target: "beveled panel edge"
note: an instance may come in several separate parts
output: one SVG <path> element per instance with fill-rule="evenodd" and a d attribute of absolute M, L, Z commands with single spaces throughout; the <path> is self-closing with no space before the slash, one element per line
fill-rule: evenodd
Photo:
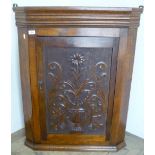
<path fill-rule="evenodd" d="M 38 40 L 39 40 L 43 42 L 44 44 L 44 46 L 58 47 L 63 48 L 70 47 L 74 48 L 72 47 L 85 48 L 111 48 L 113 47 L 113 43 L 114 39 L 111 37 L 107 37 L 103 38 L 99 37 L 80 37 L 80 41 L 78 37 L 52 37 L 48 40 L 49 37 L 41 37 L 40 36 L 36 37 L 38 42 Z M 65 45 L 64 43 L 65 41 Z"/>
<path fill-rule="evenodd" d="M 39 27 L 60 26 L 85 26 L 110 27 L 126 27 L 133 26 L 138 27 L 139 25 L 140 15 L 143 11 L 143 7 L 141 6 L 138 8 L 130 8 L 126 7 L 126 8 L 117 7 L 113 8 L 97 7 L 22 7 L 15 6 L 13 9 L 15 13 L 16 19 L 16 23 L 18 27 L 26 27 L 24 26 L 33 27 Z"/>
<path fill-rule="evenodd" d="M 42 144 L 35 144 L 27 140 L 25 140 L 25 145 L 35 150 L 40 150 L 55 151 L 102 151 L 111 152 L 115 152 L 126 146 L 126 145 L 125 141 L 122 142 L 116 145 L 99 146 L 93 146 L 95 145 L 91 146 L 83 145 L 84 146 L 78 145 L 58 145 Z"/>

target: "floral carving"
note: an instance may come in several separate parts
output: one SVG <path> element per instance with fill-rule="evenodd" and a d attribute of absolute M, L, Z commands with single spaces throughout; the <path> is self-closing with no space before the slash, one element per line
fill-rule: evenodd
<path fill-rule="evenodd" d="M 81 55 L 77 53 L 75 54 L 72 56 L 71 55 L 71 60 L 74 65 L 78 65 L 83 64 L 84 60 L 85 62 L 84 56 Z"/>
<path fill-rule="evenodd" d="M 106 74 L 105 70 L 107 66 L 104 62 L 98 62 L 94 67 L 94 72 L 93 77 L 90 81 L 90 79 L 81 80 L 81 74 L 87 70 L 82 69 L 86 60 L 83 55 L 77 53 L 70 57 L 70 61 L 72 65 L 71 72 L 72 78 L 65 81 L 62 80 L 62 66 L 57 62 L 53 62 L 49 63 L 49 71 L 48 73 L 49 77 L 54 83 L 49 94 L 49 105 L 48 109 L 50 113 L 51 131 L 56 132 L 90 132 L 104 127 L 104 112 L 106 111 L 104 89 L 102 85 L 104 78 Z"/>

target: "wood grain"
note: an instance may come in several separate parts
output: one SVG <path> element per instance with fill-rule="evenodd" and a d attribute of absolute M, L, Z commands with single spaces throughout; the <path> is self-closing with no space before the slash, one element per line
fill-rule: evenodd
<path fill-rule="evenodd" d="M 29 71 L 29 61 L 28 44 L 28 35 L 26 35 L 26 30 L 28 29 L 19 29 L 18 32 L 19 47 L 20 65 L 20 74 L 21 78 L 22 94 L 23 106 L 24 114 L 25 128 L 25 132 L 27 140 L 34 142 L 33 141 L 33 130 L 32 113 L 32 108 L 31 93 L 31 89 Z M 23 39 L 23 34 L 25 34 L 25 39 Z"/>
<path fill-rule="evenodd" d="M 13 10 L 15 11 L 16 15 L 16 22 L 17 26 L 24 27 L 22 26 L 42 27 L 61 26 L 93 26 L 98 27 L 102 26 L 113 27 L 121 27 L 119 26 L 127 27 L 132 25 L 137 27 L 139 24 L 140 15 L 143 11 L 143 7 L 135 8 L 103 8 L 97 7 L 99 8 L 87 7 L 14 7 Z"/>
<path fill-rule="evenodd" d="M 100 151 L 106 151 L 108 150 L 115 151 L 125 146 L 124 140 L 129 98 L 135 49 L 137 29 L 139 25 L 140 15 L 143 11 L 143 7 L 135 8 L 113 8 L 69 7 L 19 7 L 15 4 L 13 8 L 15 13 L 17 28 L 18 26 L 20 65 L 20 69 L 22 88 L 23 105 L 25 125 L 26 145 L 34 149 L 51 150 L 66 150 L 85 151 L 89 150 Z M 98 60 L 98 61 L 103 58 L 106 63 L 108 75 L 105 81 L 99 85 L 98 85 L 95 93 L 103 98 L 106 96 L 105 103 L 101 109 L 104 114 L 105 112 L 105 121 L 102 121 L 105 127 L 105 132 L 96 130 L 91 135 L 85 127 L 83 134 L 81 128 L 84 124 L 79 127 L 79 124 L 87 118 L 80 119 L 85 115 L 77 115 L 77 113 L 72 111 L 72 120 L 75 124 L 74 128 L 69 127 L 60 134 L 55 125 L 56 132 L 48 129 L 49 121 L 47 121 L 48 111 L 47 104 L 48 97 L 54 99 L 56 95 L 49 95 L 47 87 L 49 86 L 58 85 L 58 80 L 51 84 L 45 77 L 49 66 L 47 64 L 56 60 L 61 62 L 67 74 L 63 74 L 63 79 L 70 79 L 69 71 L 72 66 L 68 66 L 65 62 L 65 57 L 68 59 L 75 51 L 79 51 L 77 57 L 80 58 L 79 63 L 82 63 L 84 54 L 86 54 L 88 60 L 93 62 L 84 65 L 84 67 L 88 67 Z M 84 83 L 81 87 L 82 82 L 79 84 L 80 88 L 75 90 L 75 95 L 77 98 L 88 79 L 90 80 L 95 73 L 92 67 L 91 71 L 87 70 L 85 71 L 85 75 L 89 75 L 85 80 L 83 77 Z M 72 132 L 76 127 L 80 132 Z M 70 108 L 67 108 L 66 113 L 67 120 L 69 117 L 67 110 Z M 106 88 L 104 91 L 99 88 L 102 86 Z M 102 49 L 102 54 L 99 55 L 99 49 Z M 57 90 L 52 94 L 57 94 L 60 92 Z M 93 57 L 91 56 L 93 52 L 97 52 Z M 33 29 L 33 34 L 28 33 Z M 58 118 L 55 122 L 61 122 Z M 78 62 L 74 60 L 74 65 Z M 71 132 L 67 133 L 71 128 Z M 75 83 L 75 78 L 72 82 Z"/>

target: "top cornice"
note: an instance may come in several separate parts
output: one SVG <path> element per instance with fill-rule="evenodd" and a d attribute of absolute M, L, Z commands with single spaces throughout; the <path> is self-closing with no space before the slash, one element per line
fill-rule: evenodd
<path fill-rule="evenodd" d="M 15 13 L 17 26 L 22 27 L 38 27 L 59 26 L 72 26 L 101 27 L 130 27 L 130 26 L 134 27 L 138 27 L 139 25 L 140 15 L 143 11 L 143 7 L 141 6 L 138 8 L 124 8 L 114 7 L 116 8 L 109 7 L 111 8 L 105 7 L 19 7 L 15 4 L 14 3 L 13 8 L 13 9 Z"/>

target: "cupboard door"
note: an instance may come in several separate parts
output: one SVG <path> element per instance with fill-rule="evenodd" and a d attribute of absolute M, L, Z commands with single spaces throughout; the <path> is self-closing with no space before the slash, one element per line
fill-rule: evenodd
<path fill-rule="evenodd" d="M 39 101 L 41 132 L 42 142 L 53 144 L 104 144 L 108 141 L 110 130 L 111 115 L 114 91 L 115 71 L 113 71 L 116 66 L 118 38 L 102 37 L 36 37 L 36 48 L 38 76 L 38 86 L 40 99 Z"/>

